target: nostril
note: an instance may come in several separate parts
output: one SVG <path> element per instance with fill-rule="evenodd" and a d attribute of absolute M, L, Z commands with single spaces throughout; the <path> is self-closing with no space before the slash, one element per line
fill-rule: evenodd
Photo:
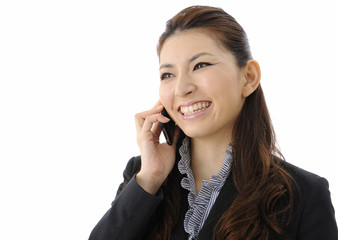
<path fill-rule="evenodd" d="M 180 97 L 188 95 L 194 92 L 193 91 L 193 90 L 186 91 L 183 89 L 178 89 L 175 91 L 175 95 L 178 96 L 182 96 Z"/>
<path fill-rule="evenodd" d="M 184 96 L 188 95 L 192 93 L 196 90 L 196 86 L 192 80 L 189 76 L 181 76 L 176 78 L 175 95 L 178 96 Z"/>

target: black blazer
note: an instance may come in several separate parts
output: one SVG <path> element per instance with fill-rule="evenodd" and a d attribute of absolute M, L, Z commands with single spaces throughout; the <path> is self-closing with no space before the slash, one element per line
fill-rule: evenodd
<path fill-rule="evenodd" d="M 161 190 L 154 196 L 144 191 L 137 183 L 134 176 L 139 170 L 141 165 L 140 156 L 130 159 L 124 172 L 124 181 L 119 187 L 116 198 L 113 202 L 111 207 L 98 223 L 92 231 L 89 240 L 129 240 L 142 239 L 150 218 L 163 198 Z M 336 223 L 334 209 L 332 205 L 327 181 L 323 178 L 292 165 L 282 160 L 281 166 L 288 171 L 295 180 L 299 188 L 299 193 L 296 198 L 299 202 L 299 206 L 291 222 L 284 230 L 291 240 L 338 240 L 337 224 Z M 231 205 L 237 194 L 231 175 L 230 175 L 226 181 L 198 236 L 198 240 L 208 240 L 212 239 L 214 227 L 221 216 Z M 184 216 L 188 208 L 187 197 L 186 199 L 187 191 L 182 189 L 183 199 L 181 206 L 181 214 L 179 222 L 172 232 L 170 240 L 181 240 L 189 238 L 184 230 L 183 225 Z M 274 240 L 283 239 L 275 233 L 271 231 L 269 239 Z"/>

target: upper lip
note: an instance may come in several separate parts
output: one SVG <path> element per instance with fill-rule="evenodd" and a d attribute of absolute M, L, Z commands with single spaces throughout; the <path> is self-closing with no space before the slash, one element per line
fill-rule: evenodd
<path fill-rule="evenodd" d="M 180 111 L 181 107 L 187 107 L 195 104 L 201 102 L 207 102 L 211 103 L 211 101 L 207 100 L 199 100 L 197 101 L 192 101 L 180 104 L 178 108 L 177 107 L 177 111 Z"/>

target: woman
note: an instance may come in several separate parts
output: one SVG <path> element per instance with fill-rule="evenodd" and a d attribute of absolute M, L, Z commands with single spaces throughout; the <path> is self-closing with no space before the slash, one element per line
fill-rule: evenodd
<path fill-rule="evenodd" d="M 221 9 L 201 6 L 194 6 L 183 10 L 167 22 L 166 31 L 161 35 L 158 46 L 158 53 L 160 64 L 160 101 L 151 109 L 136 115 L 135 120 L 141 156 L 132 158 L 124 171 L 124 183 L 121 184 L 111 208 L 92 231 L 90 240 L 123 239 L 227 239 L 231 240 L 248 239 L 338 239 L 336 222 L 327 183 L 325 179 L 296 167 L 280 159 L 281 155 L 275 145 L 274 133 L 260 83 L 260 65 L 252 58 L 246 34 L 240 25 L 229 15 Z M 170 119 L 160 114 L 164 107 L 177 125 L 172 146 L 158 141 L 161 131 L 160 123 L 166 124 Z"/>

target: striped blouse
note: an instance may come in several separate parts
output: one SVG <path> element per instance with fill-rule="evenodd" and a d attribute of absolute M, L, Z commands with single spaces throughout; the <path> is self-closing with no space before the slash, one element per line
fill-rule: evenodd
<path fill-rule="evenodd" d="M 188 198 L 189 209 L 186 213 L 184 223 L 184 227 L 185 231 L 189 234 L 189 240 L 197 239 L 198 234 L 204 223 L 221 189 L 230 173 L 232 161 L 232 150 L 231 143 L 226 151 L 223 165 L 219 173 L 215 175 L 211 176 L 210 180 L 202 180 L 202 187 L 198 195 L 196 193 L 196 188 L 193 173 L 190 165 L 191 159 L 190 140 L 187 136 L 183 141 L 183 143 L 179 150 L 181 158 L 178 164 L 178 168 L 181 174 L 186 174 L 186 177 L 183 178 L 181 182 L 181 186 L 185 189 L 189 191 Z"/>

